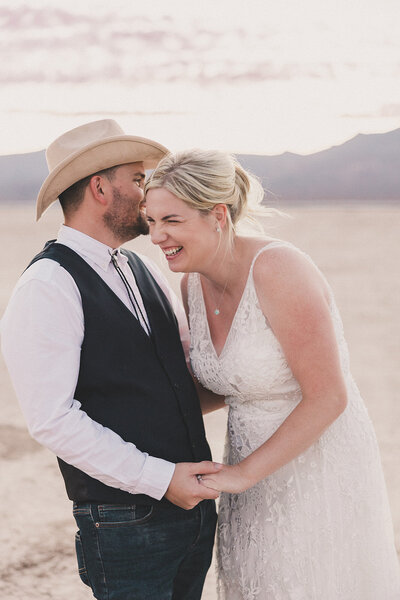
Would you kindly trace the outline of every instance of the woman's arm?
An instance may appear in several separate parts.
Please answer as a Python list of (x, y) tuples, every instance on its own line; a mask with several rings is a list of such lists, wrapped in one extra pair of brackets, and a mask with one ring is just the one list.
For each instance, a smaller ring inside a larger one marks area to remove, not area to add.
[[(219, 409), (225, 406), (225, 397), (218, 395), (202, 386), (200, 382), (196, 379), (192, 371), (189, 359), (188, 362), (188, 367), (192, 375), (194, 383), (196, 387), (200, 402), (202, 413), (203, 415)], [(181, 291), (182, 299), (187, 318), (189, 322), (188, 293), (187, 288), (188, 274), (184, 274), (181, 280)]]
[(202, 412), (203, 416), (204, 415), (219, 409), (225, 407), (225, 397), (217, 394), (203, 387), (199, 381), (193, 376), (193, 380), (195, 384), (199, 398)]
[(329, 305), (329, 298), (326, 283), (313, 264), (293, 248), (267, 250), (255, 263), (254, 279), (260, 306), (282, 347), (289, 365), (302, 390), (302, 400), (271, 437), (249, 456), (235, 466), (226, 466), (216, 475), (204, 476), (203, 483), (218, 490), (238, 493), (252, 486), (290, 461), (303, 452), (319, 438), (323, 432), (346, 409), (347, 397)]

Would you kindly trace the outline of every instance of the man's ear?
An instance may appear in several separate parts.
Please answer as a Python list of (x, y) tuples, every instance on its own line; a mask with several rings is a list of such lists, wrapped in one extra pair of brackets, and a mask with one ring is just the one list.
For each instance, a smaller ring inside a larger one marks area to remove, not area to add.
[(90, 190), (93, 196), (96, 200), (102, 204), (106, 204), (107, 202), (105, 194), (106, 190), (106, 183), (105, 178), (100, 175), (95, 175), (90, 179), (89, 186)]

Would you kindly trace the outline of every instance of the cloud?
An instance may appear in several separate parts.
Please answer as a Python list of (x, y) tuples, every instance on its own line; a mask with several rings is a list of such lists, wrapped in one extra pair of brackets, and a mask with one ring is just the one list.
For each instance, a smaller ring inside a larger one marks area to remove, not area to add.
[[(90, 16), (83, 13), (75, 14), (66, 10), (55, 8), (51, 9), (47, 8), (35, 8), (27, 6), (13, 7), (0, 7), (0, 24), (4, 29), (11, 30), (15, 32), (24, 31), (31, 29), (43, 29), (52, 27), (80, 25), (86, 22), (88, 24), (95, 23), (100, 20), (95, 16)], [(104, 20), (104, 16), (99, 19)]]
[[(125, 3), (125, 10), (112, 9), (92, 10), (85, 3), (69, 2), (58, 9), (56, 1), (44, 6), (37, 1), (34, 7), (20, 4), (0, 6), (0, 45), (2, 56), (0, 67), (0, 83), (90, 83), (117, 82), (130, 86), (151, 82), (168, 83), (185, 82), (202, 86), (246, 84), (269, 81), (288, 81), (297, 79), (326, 80), (354, 77), (360, 72), (375, 78), (383, 74), (397, 76), (399, 71), (394, 58), (397, 54), (371, 42), (366, 32), (362, 39), (358, 39), (356, 31), (352, 40), (343, 39), (345, 31), (320, 17), (316, 24), (295, 13), (288, 15), (283, 28), (281, 3), (271, 11), (258, 7), (247, 20), (227, 8), (224, 18), (215, 18), (215, 11), (208, 14), (206, 10), (176, 10), (177, 4), (161, 5), (171, 14), (163, 14), (162, 10)], [(386, 36), (399, 48), (397, 38)]]
[(135, 116), (139, 117), (172, 116), (187, 115), (187, 112), (173, 111), (169, 110), (151, 111), (146, 111), (106, 110), (89, 110), (85, 111), (77, 110), (68, 110), (68, 112), (55, 110), (42, 110), (10, 109), (8, 114), (22, 114), (49, 115), (59, 117), (90, 117), (98, 115), (109, 117), (128, 117)]
[(382, 105), (379, 116), (386, 117), (400, 117), (400, 104), (387, 104), (383, 106)]
[(365, 119), (388, 118), (393, 118), (400, 117), (400, 104), (392, 103), (383, 105), (379, 110), (363, 113), (346, 113), (341, 115), (342, 118), (357, 119)]
[(268, 29), (255, 35), (241, 27), (204, 29), (204, 24), (189, 20), (184, 26), (165, 16), (150, 18), (132, 13), (121, 16), (117, 12), (88, 14), (71, 12), (66, 9), (24, 7), (0, 8), (0, 26), (3, 40), (2, 59), (0, 66), (0, 83), (72, 83), (117, 81), (132, 85), (151, 82), (175, 83), (184, 81), (201, 85), (224, 83), (251, 83), (270, 80), (288, 80), (299, 77), (316, 78), (332, 78), (332, 67), (327, 63), (300, 64), (293, 61), (276, 61), (272, 32)]

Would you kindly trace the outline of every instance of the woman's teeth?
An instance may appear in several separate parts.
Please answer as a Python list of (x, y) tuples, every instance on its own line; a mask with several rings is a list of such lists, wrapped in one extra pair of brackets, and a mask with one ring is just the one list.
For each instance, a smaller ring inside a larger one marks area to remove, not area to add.
[(184, 247), (180, 246), (178, 247), (167, 249), (164, 250), (164, 254), (167, 256), (173, 256), (177, 254), (182, 248)]

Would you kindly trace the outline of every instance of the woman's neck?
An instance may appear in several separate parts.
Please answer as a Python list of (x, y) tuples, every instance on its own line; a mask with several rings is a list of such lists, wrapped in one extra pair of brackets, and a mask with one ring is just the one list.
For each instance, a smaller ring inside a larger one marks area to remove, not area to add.
[(231, 244), (228, 240), (224, 240), (219, 247), (212, 259), (200, 273), (213, 287), (220, 290), (225, 289), (225, 293), (233, 286), (237, 280), (241, 280), (241, 268), (240, 251), (242, 244), (241, 237), (235, 236)]

